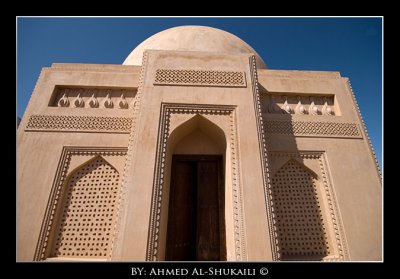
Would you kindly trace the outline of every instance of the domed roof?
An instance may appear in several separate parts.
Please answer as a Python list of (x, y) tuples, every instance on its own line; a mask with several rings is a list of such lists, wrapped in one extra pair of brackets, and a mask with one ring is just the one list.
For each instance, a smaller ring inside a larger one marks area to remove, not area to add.
[(236, 36), (223, 30), (204, 26), (179, 26), (162, 31), (150, 37), (137, 46), (124, 61), (123, 65), (141, 65), (143, 53), (146, 49), (161, 50), (192, 51), (196, 51), (215, 52), (236, 54), (247, 53), (254, 53), (256, 57), (257, 67), (260, 68), (266, 68), (265, 63), (252, 47)]

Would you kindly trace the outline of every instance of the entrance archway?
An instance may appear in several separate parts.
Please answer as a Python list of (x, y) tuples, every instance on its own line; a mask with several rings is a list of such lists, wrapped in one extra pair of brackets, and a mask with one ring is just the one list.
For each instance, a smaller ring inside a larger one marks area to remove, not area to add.
[(211, 261), (226, 260), (225, 213), (225, 194), (224, 169), (226, 142), (224, 132), (212, 122), (201, 116), (197, 115), (176, 128), (169, 137), (169, 152), (171, 159), (168, 216), (165, 252), (165, 260), (195, 261), (207, 260)]

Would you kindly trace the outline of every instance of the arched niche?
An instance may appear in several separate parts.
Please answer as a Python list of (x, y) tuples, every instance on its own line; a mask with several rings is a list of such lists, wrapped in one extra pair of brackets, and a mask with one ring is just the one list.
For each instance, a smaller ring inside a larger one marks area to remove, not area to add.
[(271, 185), (274, 216), (274, 223), (280, 260), (299, 261), (318, 261), (325, 260), (334, 254), (335, 249), (332, 244), (331, 233), (331, 227), (328, 220), (327, 209), (324, 192), (321, 186), (321, 181), (317, 174), (306, 166), (295, 159), (291, 158), (284, 163), (271, 177)]
[(110, 258), (113, 244), (113, 232), (116, 220), (116, 210), (120, 185), (120, 176), (116, 168), (107, 161), (102, 156), (98, 155), (73, 168), (66, 178), (62, 188), (61, 193), (55, 214), (53, 218), (55, 221), (52, 226), (49, 239), (47, 246), (46, 256), (47, 260), (106, 260)]
[[(220, 213), (220, 223), (223, 223), (220, 229), (219, 233), (224, 235), (220, 239), (223, 248), (220, 252), (221, 258), (226, 259), (227, 241), (225, 236), (226, 232), (225, 228), (226, 212), (226, 205), (225, 198), (232, 192), (224, 190), (230, 187), (231, 181), (224, 174), (231, 171), (226, 169), (227, 143), (224, 131), (218, 126), (210, 120), (201, 115), (197, 114), (179, 125), (170, 132), (167, 143), (165, 171), (165, 179), (163, 190), (165, 195), (162, 200), (160, 225), (159, 260), (164, 260), (167, 254), (166, 250), (168, 239), (168, 224), (170, 200), (171, 174), (174, 156), (183, 156), (189, 160), (201, 158), (205, 160), (212, 160), (218, 156), (222, 159), (221, 162), (222, 187), (223, 191), (222, 197), (223, 203)], [(232, 204), (229, 200), (227, 204)]]
[(200, 115), (196, 115), (191, 118), (174, 129), (169, 136), (168, 141), (167, 153), (184, 154), (217, 154), (224, 155), (226, 150), (226, 138), (223, 130), (215, 124), (206, 118)]

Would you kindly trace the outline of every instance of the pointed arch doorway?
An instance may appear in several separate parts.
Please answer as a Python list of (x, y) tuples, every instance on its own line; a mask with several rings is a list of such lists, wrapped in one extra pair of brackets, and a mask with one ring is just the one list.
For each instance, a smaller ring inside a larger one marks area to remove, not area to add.
[(197, 115), (174, 130), (170, 137), (171, 162), (168, 219), (165, 259), (173, 261), (213, 261), (226, 260), (225, 217), (224, 164), (226, 143), (223, 131), (210, 121), (201, 116)]

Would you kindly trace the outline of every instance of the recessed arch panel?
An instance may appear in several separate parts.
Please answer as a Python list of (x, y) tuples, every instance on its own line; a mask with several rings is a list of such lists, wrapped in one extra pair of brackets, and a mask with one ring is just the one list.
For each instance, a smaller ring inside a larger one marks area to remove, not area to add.
[(323, 216), (324, 212), (323, 208), (323, 204), (318, 193), (318, 181), (315, 173), (311, 171), (306, 167), (293, 159), (290, 159), (278, 170), (272, 178), (272, 192), (273, 208), (275, 215), (275, 225), (277, 237), (277, 243), (281, 260), (321, 260), (331, 254), (331, 250), (327, 226)]

